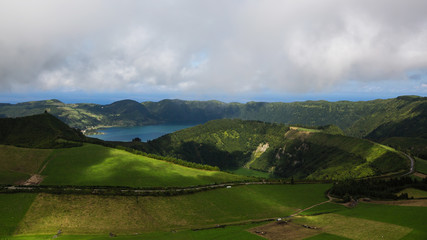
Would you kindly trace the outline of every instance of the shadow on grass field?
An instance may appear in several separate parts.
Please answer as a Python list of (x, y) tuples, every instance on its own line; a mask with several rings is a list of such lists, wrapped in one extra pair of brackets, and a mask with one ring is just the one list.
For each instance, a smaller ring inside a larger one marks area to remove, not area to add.
[(50, 185), (88, 185), (146, 187), (161, 187), (203, 185), (224, 182), (241, 181), (249, 179), (248, 177), (236, 175), (218, 171), (212, 171), (190, 168), (178, 165), (172, 163), (134, 154), (121, 150), (90, 144), (85, 144), (84, 146), (76, 148), (56, 149), (49, 159), (49, 163), (42, 174), (47, 176), (43, 184)]
[[(60, 229), (66, 234), (107, 234), (111, 232), (123, 234), (146, 233), (156, 231), (162, 231), (183, 230), (193, 228), (205, 228), (228, 223), (245, 222), (253, 220), (288, 216), (298, 210), (325, 200), (324, 192), (331, 186), (324, 184), (302, 184), (298, 185), (254, 185), (226, 188), (186, 195), (167, 197), (139, 197), (78, 195), (64, 195), (38, 194), (25, 216), (19, 223), (15, 234), (27, 234), (53, 235)], [(26, 195), (15, 195), (21, 197)]]

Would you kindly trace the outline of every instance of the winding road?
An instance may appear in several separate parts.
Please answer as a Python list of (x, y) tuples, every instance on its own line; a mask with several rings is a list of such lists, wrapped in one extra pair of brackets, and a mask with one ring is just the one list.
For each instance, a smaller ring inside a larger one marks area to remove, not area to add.
[(410, 161), (411, 163), (409, 172), (402, 175), (403, 176), (405, 176), (413, 173), (414, 171), (414, 167), (415, 161), (412, 157), (407, 154), (402, 152)]

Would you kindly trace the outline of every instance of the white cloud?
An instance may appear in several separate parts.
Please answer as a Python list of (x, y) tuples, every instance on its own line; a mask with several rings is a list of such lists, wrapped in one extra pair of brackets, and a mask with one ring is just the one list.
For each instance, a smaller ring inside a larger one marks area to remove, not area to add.
[(350, 81), (368, 82), (381, 80), (406, 81), (406, 72), (416, 69), (427, 69), (427, 2), (422, 0), (394, 1), (342, 1), (338, 0), (264, 1), (247, 0), (241, 1), (206, 1), (194, 0), (172, 1), (82, 1), (51, 0), (33, 1), (11, 1), (0, 1), (0, 77), (1, 91), (14, 91), (18, 89), (49, 90), (126, 91), (139, 92), (172, 90), (186, 92), (217, 92), (235, 94), (261, 91), (288, 92), (323, 91)]

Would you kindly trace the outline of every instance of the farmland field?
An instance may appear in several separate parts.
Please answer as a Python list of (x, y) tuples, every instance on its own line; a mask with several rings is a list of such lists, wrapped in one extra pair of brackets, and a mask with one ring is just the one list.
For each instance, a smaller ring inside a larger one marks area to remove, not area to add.
[[(338, 207), (334, 208), (332, 204), (328, 207), (322, 205), (312, 209), (313, 214), (318, 214), (325, 210), (324, 214), (299, 217), (295, 221), (301, 224), (306, 224), (320, 228), (322, 232), (352, 239), (426, 239), (427, 235), (427, 228), (426, 221), (427, 207), (421, 207), (396, 206), (367, 203), (360, 203), (357, 207), (350, 209)], [(334, 213), (326, 213), (332, 209)]]
[(62, 195), (38, 194), (30, 208), (17, 228), (16, 233), (21, 234), (54, 234), (61, 228), (65, 234), (104, 234), (110, 232), (128, 234), (158, 231), (166, 231), (214, 226), (218, 224), (232, 223), (258, 219), (281, 217), (287, 216), (301, 209), (325, 200), (324, 192), (331, 186), (326, 184), (302, 184), (298, 185), (254, 185), (226, 188), (186, 195), (167, 197), (137, 197), (78, 195)]
[(56, 149), (48, 159), (48, 164), (42, 174), (47, 176), (43, 184), (52, 185), (87, 185), (118, 186), (143, 187), (180, 186), (202, 185), (223, 182), (240, 181), (248, 179), (247, 177), (235, 175), (218, 171), (210, 171), (190, 168), (134, 154), (121, 150), (91, 144), (87, 144), (79, 148)]

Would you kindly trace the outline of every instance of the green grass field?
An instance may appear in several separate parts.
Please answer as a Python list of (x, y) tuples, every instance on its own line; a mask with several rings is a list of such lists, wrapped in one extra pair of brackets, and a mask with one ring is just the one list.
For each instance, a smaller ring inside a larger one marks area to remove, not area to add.
[(49, 185), (89, 185), (145, 187), (178, 186), (186, 186), (210, 184), (223, 182), (240, 181), (248, 179), (247, 177), (216, 171), (210, 171), (190, 168), (155, 159), (133, 154), (125, 151), (91, 144), (85, 144), (84, 146), (75, 148), (57, 149), (52, 153), (48, 160), (48, 164), (42, 174), (47, 176), (43, 183)]
[(136, 197), (80, 195), (61, 195), (39, 194), (34, 201), (24, 218), (17, 227), (17, 234), (54, 234), (61, 228), (65, 234), (105, 234), (111, 232), (122, 234), (128, 234), (148, 232), (165, 231), (215, 226), (217, 224), (232, 223), (257, 219), (285, 217), (301, 209), (325, 200), (324, 193), (330, 186), (326, 184), (301, 184), (297, 185), (254, 185), (226, 188), (186, 195), (167, 197)]
[(348, 238), (331, 234), (326, 233), (323, 233), (316, 235), (312, 237), (306, 238), (304, 239), (307, 240), (345, 240), (350, 239), (352, 238)]
[(425, 207), (394, 206), (390, 205), (369, 204), (365, 204), (361, 203), (354, 211), (348, 210), (338, 213), (345, 216), (361, 218), (377, 221), (398, 225), (414, 229), (402, 239), (427, 239), (427, 208)]
[(398, 195), (403, 193), (407, 193), (409, 198), (413, 197), (414, 198), (427, 198), (427, 191), (425, 191), (413, 188), (407, 188), (398, 193)]
[(415, 170), (422, 173), (427, 174), (427, 160), (422, 159), (417, 157), (415, 157)]
[[(427, 207), (414, 207), (359, 203), (357, 207), (349, 209), (338, 205), (328, 204), (329, 206), (322, 205), (309, 210), (318, 215), (300, 217), (295, 221), (301, 224), (306, 224), (313, 226), (320, 227), (322, 232), (352, 239), (427, 239)], [(308, 239), (330, 239), (328, 238), (320, 238), (322, 234)], [(331, 210), (332, 213), (326, 213)]]
[(347, 209), (345, 206), (339, 204), (331, 203), (327, 203), (320, 205), (305, 211), (300, 214), (301, 215), (303, 216), (308, 215), (317, 215), (331, 213), (344, 210)]
[(0, 184), (12, 184), (19, 181), (26, 180), (31, 174), (36, 173), (43, 163), (46, 158), (51, 154), (52, 150), (46, 149), (35, 149), (15, 147), (14, 146), (0, 145)]
[[(118, 240), (138, 240), (142, 239), (147, 240), (213, 240), (221, 239), (228, 240), (263, 240), (264, 238), (257, 236), (246, 231), (246, 229), (257, 226), (259, 224), (246, 224), (239, 226), (231, 226), (224, 228), (211, 229), (198, 231), (187, 230), (174, 232), (169, 231), (167, 232), (157, 232), (127, 235), (118, 235), (113, 239)], [(104, 234), (102, 235), (61, 235), (59, 239), (64, 240), (107, 240), (112, 239), (108, 234)], [(51, 240), (53, 235), (35, 235), (17, 236), (9, 237), (6, 239), (15, 240)]]
[(37, 194), (0, 194), (0, 240), (2, 236), (12, 235), (15, 231), (17, 226), (20, 222), (26, 213)]

